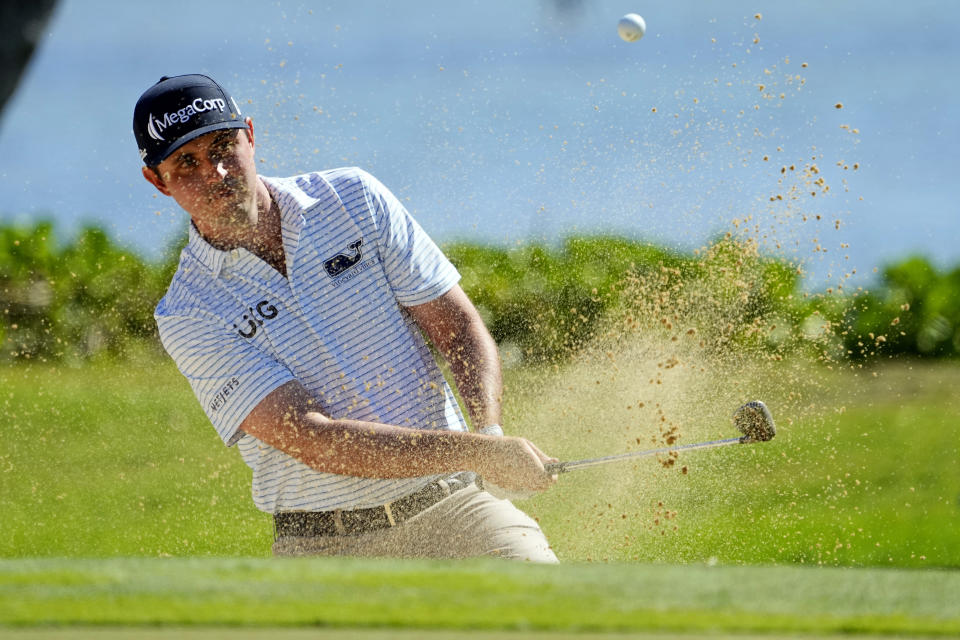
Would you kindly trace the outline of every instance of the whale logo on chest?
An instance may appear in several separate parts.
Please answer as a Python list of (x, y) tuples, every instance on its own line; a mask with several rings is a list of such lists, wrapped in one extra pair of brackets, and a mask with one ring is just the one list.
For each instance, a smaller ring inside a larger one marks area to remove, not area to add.
[(328, 277), (335, 278), (349, 269), (361, 261), (362, 257), (361, 247), (363, 242), (362, 237), (349, 244), (346, 252), (342, 252), (324, 261), (323, 265)]

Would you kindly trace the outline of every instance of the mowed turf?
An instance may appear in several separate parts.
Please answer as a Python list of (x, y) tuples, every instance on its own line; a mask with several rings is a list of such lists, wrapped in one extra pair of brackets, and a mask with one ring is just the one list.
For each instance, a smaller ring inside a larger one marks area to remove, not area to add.
[[(799, 363), (713, 373), (691, 366), (666, 370), (650, 365), (650, 373), (631, 382), (626, 375), (606, 372), (556, 382), (546, 377), (539, 397), (530, 403), (540, 415), (527, 421), (525, 433), (565, 460), (663, 446), (665, 425), (678, 424), (681, 444), (737, 435), (728, 419), (734, 408), (748, 399), (763, 398), (771, 408), (779, 430), (772, 442), (681, 454), (675, 462), (665, 458), (598, 467), (561, 476), (559, 485), (528, 503), (563, 558), (600, 561), (903, 567), (960, 567), (960, 393), (960, 367), (951, 363), (890, 362), (878, 367), (813, 367)], [(617, 364), (625, 372), (630, 363)]]
[(340, 559), (124, 559), (96, 560), (33, 559), (0, 561), (0, 624), (12, 629), (24, 625), (269, 626), (309, 625), (327, 627), (593, 632), (678, 631), (691, 632), (960, 634), (960, 575), (957, 571), (778, 567), (733, 567), (571, 564), (554, 568), (496, 561), (440, 562)]
[[(562, 562), (588, 561), (729, 564), (791, 564), (935, 568), (960, 568), (960, 389), (960, 366), (905, 362), (867, 370), (810, 369), (803, 376), (816, 379), (817, 391), (778, 398), (779, 387), (733, 388), (708, 411), (685, 420), (681, 443), (732, 435), (725, 407), (756, 396), (767, 400), (778, 423), (778, 436), (769, 443), (683, 454), (672, 467), (651, 459), (566, 474), (552, 490), (520, 504), (541, 523)], [(0, 369), (0, 388), (6, 422), (0, 436), (0, 557), (225, 556), (269, 556), (271, 519), (251, 506), (250, 473), (235, 451), (223, 447), (179, 373), (166, 359), (144, 360), (81, 367), (34, 365)], [(662, 386), (632, 381), (621, 363), (619, 378), (600, 386), (571, 368), (558, 372), (508, 371), (505, 422), (509, 431), (530, 436), (547, 451), (568, 460), (651, 446), (657, 406), (669, 407), (667, 390), (695, 408), (715, 401), (702, 392), (694, 403), (695, 385), (670, 381), (681, 366), (664, 373)], [(740, 375), (751, 384), (777, 376)], [(637, 398), (647, 398), (646, 413), (638, 412)]]
[[(234, 451), (223, 448), (178, 372), (167, 361), (148, 358), (130, 363), (71, 367), (35, 365), (0, 369), (6, 423), (0, 437), (0, 596), (0, 636), (105, 632), (103, 625), (134, 638), (151, 631), (179, 637), (187, 625), (202, 625), (204, 637), (231, 637), (236, 628), (267, 632), (304, 625), (376, 639), (389, 629), (442, 637), (469, 631), (479, 639), (531, 633), (687, 633), (780, 635), (845, 633), (960, 634), (960, 503), (960, 400), (960, 366), (896, 363), (870, 370), (810, 370), (816, 387), (784, 393), (775, 385), (731, 389), (715, 400), (695, 385), (671, 380), (672, 368), (657, 386), (611, 378), (595, 385), (573, 367), (559, 372), (509, 371), (506, 423), (566, 460), (650, 446), (651, 411), (674, 413), (670, 393), (701, 410), (684, 418), (683, 442), (726, 435), (730, 424), (709, 417), (738, 397), (767, 399), (779, 423), (778, 437), (769, 443), (684, 455), (672, 466), (651, 460), (564, 475), (557, 487), (521, 505), (541, 522), (564, 565), (544, 567), (477, 561), (457, 563), (338, 559), (270, 560), (271, 520), (251, 507), (248, 471)], [(637, 388), (663, 390), (659, 398), (644, 390), (648, 414), (637, 413)], [(699, 404), (683, 397), (700, 389)]]

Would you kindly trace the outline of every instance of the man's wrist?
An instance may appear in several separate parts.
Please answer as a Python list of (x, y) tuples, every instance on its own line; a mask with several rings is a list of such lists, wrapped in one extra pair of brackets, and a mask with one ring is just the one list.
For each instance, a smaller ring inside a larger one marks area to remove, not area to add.
[(502, 427), (498, 424), (493, 424), (482, 427), (478, 431), (480, 434), (496, 436), (503, 436), (504, 434)]

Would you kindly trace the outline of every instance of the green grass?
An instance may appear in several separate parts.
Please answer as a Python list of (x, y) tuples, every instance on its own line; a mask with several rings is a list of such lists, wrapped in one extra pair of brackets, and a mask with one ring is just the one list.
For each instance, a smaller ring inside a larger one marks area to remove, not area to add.
[(885, 633), (960, 634), (960, 572), (936, 571), (783, 567), (732, 567), (574, 564), (557, 567), (530, 566), (495, 561), (429, 562), (343, 559), (274, 560), (270, 559), (209, 559), (7, 560), (0, 562), (0, 624), (15, 627), (21, 625), (235, 625), (500, 630), (545, 630), (591, 632), (674, 631), (696, 632)]
[[(664, 380), (662, 386), (609, 371), (599, 386), (587, 367), (573, 366), (558, 372), (514, 371), (508, 377), (507, 429), (531, 436), (544, 449), (567, 460), (652, 446), (655, 403), (684, 426), (681, 443), (733, 434), (722, 418), (740, 398), (763, 397), (775, 412), (780, 432), (771, 443), (684, 454), (671, 469), (648, 460), (571, 473), (548, 492), (521, 505), (541, 523), (563, 561), (753, 564), (819, 564), (847, 566), (960, 567), (960, 398), (960, 366), (901, 363), (866, 372), (814, 370), (816, 389), (783, 389), (778, 385), (710, 391), (717, 372)], [(180, 375), (169, 362), (148, 359), (123, 365), (102, 364), (81, 368), (26, 366), (0, 369), (5, 424), (0, 437), (0, 557), (221, 556), (267, 556), (271, 539), (270, 519), (251, 506), (249, 472), (234, 450), (224, 449)], [(647, 398), (646, 414), (624, 408), (639, 398)]]
[(0, 434), (0, 509), (5, 515), (0, 524), (0, 556), (71, 556), (233, 554), (267, 554), (271, 535), (269, 517), (255, 510), (250, 500), (250, 474), (236, 453), (223, 447), (179, 373), (165, 361), (148, 360), (120, 365), (93, 365), (81, 368), (26, 366), (0, 369), (0, 385), (7, 422)]
[(960, 367), (949, 364), (892, 363), (872, 370), (816, 368), (806, 364), (743, 364), (749, 371), (689, 363), (664, 370), (656, 358), (629, 375), (623, 362), (585, 360), (558, 371), (509, 371), (505, 424), (565, 460), (654, 446), (664, 424), (680, 427), (681, 443), (732, 435), (724, 416), (742, 400), (761, 396), (773, 408), (779, 433), (771, 443), (685, 454), (671, 467), (649, 460), (568, 474), (555, 488), (520, 505), (541, 522), (564, 565), (541, 567), (480, 560), (454, 563), (343, 559), (269, 560), (270, 520), (250, 503), (249, 472), (235, 451), (224, 449), (173, 365), (149, 358), (122, 365), (104, 363), (80, 368), (34, 365), (0, 369), (5, 424), (0, 440), (0, 636), (35, 638), (74, 636), (140, 637), (148, 633), (202, 633), (195, 637), (245, 637), (241, 632), (296, 635), (302, 625), (366, 640), (408, 631), (412, 636), (500, 638), (539, 631), (554, 634), (629, 633), (769, 637), (834, 634), (960, 634), (960, 503), (960, 399)]
[[(521, 638), (525, 640), (614, 640), (630, 638), (642, 638), (646, 640), (690, 640), (692, 635), (683, 633), (638, 632), (626, 633), (599, 632), (595, 633), (544, 631), (493, 631), (375, 628), (309, 628), (165, 627), (158, 629), (138, 627), (127, 628), (105, 627), (81, 628), (69, 627), (60, 629), (52, 628), (7, 629), (4, 634), (4, 640), (87, 640), (152, 640), (174, 638), (181, 640), (249, 640), (253, 639), (286, 640), (312, 640), (334, 638), (338, 640), (510, 640)], [(799, 640), (806, 637), (814, 637), (818, 640), (849, 639), (849, 635), (821, 635), (809, 636), (795, 634), (721, 634), (711, 630), (709, 637), (713, 640)], [(873, 635), (857, 635), (858, 640), (869, 640), (889, 637)], [(925, 638), (930, 636), (906, 636), (898, 634), (898, 639)]]
[[(605, 374), (573, 376), (572, 384), (549, 377), (542, 382), (539, 415), (526, 423), (536, 442), (558, 443), (544, 448), (565, 458), (580, 458), (663, 445), (650, 437), (657, 410), (681, 427), (681, 444), (736, 434), (722, 417), (741, 401), (759, 396), (767, 401), (778, 423), (778, 436), (770, 443), (686, 453), (669, 469), (650, 460), (579, 471), (562, 478), (560, 486), (529, 502), (562, 557), (611, 561), (797, 564), (849, 566), (960, 567), (960, 394), (960, 367), (949, 364), (898, 363), (874, 369), (833, 371), (800, 365), (780, 365), (771, 371), (741, 374), (741, 384), (711, 386), (722, 374), (665, 372), (662, 385), (650, 385), (646, 379), (623, 381), (623, 374)], [(559, 438), (550, 431), (565, 423), (574, 429), (574, 437)], [(563, 398), (562, 389), (575, 390), (572, 399)], [(637, 400), (647, 400), (638, 416)]]
[[(341, 640), (514, 640), (521, 638), (528, 640), (614, 640), (630, 638), (642, 638), (646, 640), (690, 640), (693, 635), (682, 633), (639, 632), (625, 633), (598, 632), (592, 633), (524, 630), (520, 632), (506, 631), (439, 630), (382, 628), (378, 629), (308, 628), (168, 627), (158, 629), (101, 627), (87, 628), (70, 627), (61, 629), (39, 628), (5, 630), (4, 640), (87, 640), (150, 640), (176, 638), (183, 640), (248, 640), (255, 639), (284, 640), (323, 639), (334, 638)], [(782, 634), (721, 634), (711, 630), (708, 637), (712, 640), (796, 640), (814, 636), (817, 640), (850, 639), (848, 634), (806, 636), (794, 633)], [(857, 634), (858, 640), (870, 640), (889, 637)], [(897, 639), (926, 638), (931, 636), (906, 636), (898, 634)]]

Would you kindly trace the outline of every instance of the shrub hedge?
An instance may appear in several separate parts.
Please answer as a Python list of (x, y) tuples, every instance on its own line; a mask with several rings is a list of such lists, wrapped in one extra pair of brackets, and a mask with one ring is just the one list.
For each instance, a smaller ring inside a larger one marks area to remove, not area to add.
[[(700, 331), (715, 337), (718, 345), (753, 345), (775, 353), (805, 347), (832, 357), (864, 358), (878, 353), (950, 358), (960, 354), (960, 267), (943, 272), (920, 256), (885, 266), (878, 285), (868, 292), (803, 293), (801, 276), (793, 265), (760, 255), (747, 243), (724, 237), (702, 251), (686, 254), (615, 236), (571, 236), (556, 246), (533, 243), (508, 249), (465, 242), (452, 243), (443, 248), (463, 275), (462, 285), (478, 307), (498, 343), (515, 345), (527, 361), (560, 361), (590, 341), (613, 314), (631, 318), (639, 314), (669, 324), (665, 315), (703, 309)], [(102, 356), (122, 358), (131, 347), (159, 349), (152, 313), (176, 266), (177, 250), (155, 264), (116, 244), (104, 230), (89, 225), (68, 241), (58, 242), (52, 222), (39, 222), (30, 226), (0, 225), (0, 360), (83, 360)]]

